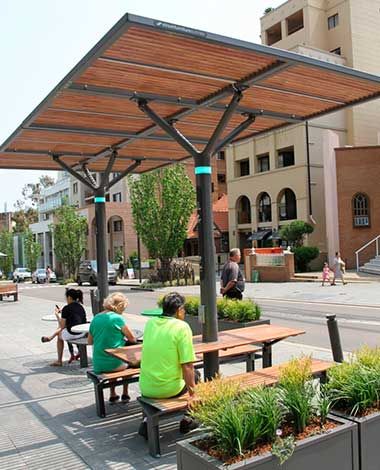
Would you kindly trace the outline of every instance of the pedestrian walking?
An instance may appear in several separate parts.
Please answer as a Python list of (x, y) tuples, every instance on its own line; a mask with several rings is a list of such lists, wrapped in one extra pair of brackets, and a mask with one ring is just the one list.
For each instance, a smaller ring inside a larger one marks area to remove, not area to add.
[(329, 266), (327, 262), (325, 262), (323, 267), (322, 274), (322, 285), (323, 287), (325, 282), (330, 283), (330, 273), (331, 271)]
[(51, 276), (52, 271), (49, 265), (46, 268), (46, 281), (49, 285)]
[(239, 263), (241, 259), (241, 253), (239, 248), (235, 248), (230, 250), (229, 255), (229, 259), (224, 265), (222, 271), (220, 283), (221, 285), (220, 293), (225, 297), (232, 299), (236, 299), (241, 300), (243, 297), (243, 292), (245, 287), (245, 283), (244, 278), (241, 272), (239, 267)]
[(122, 260), (119, 265), (118, 271), (119, 269), (119, 275), (120, 279), (123, 279), (124, 277), (124, 264)]
[(345, 264), (341, 257), (341, 256), (340, 252), (336, 252), (334, 260), (333, 273), (333, 280), (331, 284), (333, 286), (337, 285), (336, 284), (336, 280), (337, 278), (341, 279), (341, 280), (344, 286), (348, 283), (345, 280), (344, 276), (345, 272)]

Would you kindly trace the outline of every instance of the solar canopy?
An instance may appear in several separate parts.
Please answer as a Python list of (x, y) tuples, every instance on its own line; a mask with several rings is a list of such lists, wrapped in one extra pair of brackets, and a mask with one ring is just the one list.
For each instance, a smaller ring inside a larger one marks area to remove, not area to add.
[(212, 134), (237, 86), (244, 94), (221, 137), (228, 135), (249, 116), (255, 116), (254, 122), (239, 135), (239, 139), (258, 134), (380, 97), (380, 77), (368, 74), (278, 49), (254, 44), (180, 26), (126, 14), (58, 85), (5, 142), (0, 148), (0, 168), (55, 170), (62, 169), (52, 156), (57, 154), (69, 166), (78, 169), (84, 164), (93, 172), (106, 169), (111, 149), (117, 150), (118, 155), (112, 171), (124, 171), (135, 159), (143, 161), (134, 171), (143, 172), (190, 157), (187, 151), (156, 125), (138, 106), (138, 99), (146, 99), (152, 109), (180, 131), (201, 151)]

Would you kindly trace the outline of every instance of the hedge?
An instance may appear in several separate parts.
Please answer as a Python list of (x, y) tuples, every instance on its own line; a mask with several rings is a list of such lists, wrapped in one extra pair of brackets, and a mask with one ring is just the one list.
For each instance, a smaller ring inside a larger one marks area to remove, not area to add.
[[(218, 318), (230, 320), (238, 322), (246, 322), (260, 319), (261, 315), (261, 308), (251, 300), (235, 300), (224, 298), (217, 298), (217, 310)], [(187, 315), (195, 316), (198, 315), (198, 308), (200, 304), (200, 298), (196, 296), (187, 296), (185, 299), (185, 310)], [(158, 306), (162, 307), (164, 295), (158, 299)]]

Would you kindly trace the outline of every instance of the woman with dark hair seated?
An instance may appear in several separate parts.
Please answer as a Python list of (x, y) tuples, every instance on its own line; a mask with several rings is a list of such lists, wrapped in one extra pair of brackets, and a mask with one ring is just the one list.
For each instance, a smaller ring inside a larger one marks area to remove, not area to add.
[[(86, 323), (86, 313), (83, 305), (83, 292), (79, 289), (75, 289), (71, 288), (66, 290), (67, 305), (62, 308), (62, 310), (56, 305), (55, 313), (59, 327), (51, 336), (43, 336), (41, 339), (42, 342), (50, 342), (57, 336), (57, 349), (58, 359), (50, 365), (58, 367), (62, 366), (62, 362), (64, 346), (64, 341), (70, 342), (69, 341), (78, 339), (84, 337), (87, 333), (74, 333), (71, 329), (76, 325)], [(74, 355), (73, 349), (70, 349), (71, 355), (69, 362), (70, 363), (79, 357)]]

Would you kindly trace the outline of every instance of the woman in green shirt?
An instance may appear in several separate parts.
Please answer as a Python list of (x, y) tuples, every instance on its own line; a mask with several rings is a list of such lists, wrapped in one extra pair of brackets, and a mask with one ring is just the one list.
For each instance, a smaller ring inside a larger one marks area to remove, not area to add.
[[(135, 343), (136, 340), (131, 330), (126, 324), (122, 315), (128, 304), (128, 299), (121, 293), (113, 293), (106, 298), (103, 304), (105, 311), (96, 315), (91, 322), (88, 339), (88, 344), (93, 345), (93, 370), (97, 374), (120, 371), (128, 367), (128, 365), (118, 359), (111, 356), (105, 352), (105, 349), (111, 349), (121, 347), (125, 345), (125, 336), (130, 343)], [(111, 385), (110, 390), (110, 403), (115, 403), (120, 397), (116, 394), (115, 385)], [(128, 388), (128, 384), (123, 385), (122, 401), (129, 401)]]

